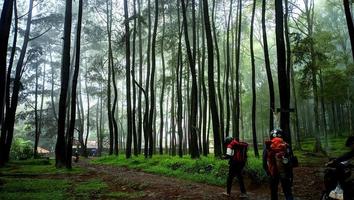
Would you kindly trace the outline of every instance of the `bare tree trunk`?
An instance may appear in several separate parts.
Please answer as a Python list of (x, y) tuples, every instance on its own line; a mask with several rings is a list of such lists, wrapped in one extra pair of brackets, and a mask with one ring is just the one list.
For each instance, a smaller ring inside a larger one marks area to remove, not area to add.
[[(1, 95), (0, 102), (0, 129), (3, 125), (4, 113), (5, 101), (6, 87), (7, 83), (6, 76), (7, 72), (6, 71), (6, 59), (7, 55), (8, 43), (10, 33), (12, 16), (13, 9), (14, 5), (14, 1), (12, 0), (4, 0), (1, 14), (0, 23), (0, 97)], [(1, 146), (5, 145), (1, 142), (0, 146)], [(2, 162), (2, 157), (0, 157), (0, 162)], [(12, 47), (16, 49), (15, 45)], [(17, 33), (17, 29), (15, 33), (16, 35)], [(15, 21), (17, 21), (16, 18)], [(3, 151), (3, 149), (0, 150)], [(15, 39), (16, 41), (16, 36)]]
[(109, 9), (109, 7), (108, 0), (106, 0), (106, 23), (108, 38), (108, 73), (107, 92), (107, 109), (108, 115), (109, 135), (109, 155), (111, 155), (113, 154), (114, 138), (114, 133), (112, 116), (111, 101), (111, 81), (112, 71), (110, 55), (111, 51), (111, 36), (110, 15), (112, 15), (112, 10), (110, 14)]
[[(180, 7), (179, 0), (177, 0), (178, 28), (178, 38), (179, 36), (178, 45), (177, 58), (176, 75), (177, 79), (176, 83), (177, 89), (176, 87), (177, 95), (177, 123), (178, 135), (179, 141), (178, 154), (181, 158), (183, 155), (183, 134), (182, 121), (183, 115), (182, 111), (183, 107), (182, 96), (182, 74), (183, 68), (182, 70), (183, 65), (182, 60), (182, 42), (181, 40), (182, 36), (182, 32), (180, 20)], [(172, 104), (174, 100), (175, 99), (172, 99)], [(171, 19), (172, 21), (172, 16)]]
[(254, 152), (256, 157), (259, 157), (258, 147), (256, 129), (256, 92), (255, 73), (255, 62), (253, 44), (253, 33), (254, 27), (253, 29), (254, 23), (255, 12), (256, 4), (256, 0), (254, 0), (253, 4), (252, 13), (251, 25), (250, 36), (250, 47), (251, 55), (252, 75), (252, 132), (253, 140)]
[(162, 31), (161, 46), (161, 50), (162, 68), (162, 86), (160, 100), (160, 143), (159, 152), (162, 156), (163, 152), (163, 136), (164, 128), (163, 109), (164, 95), (165, 85), (165, 69), (164, 50), (164, 44), (165, 26), (165, 20), (164, 5), (164, 1), (162, 1), (162, 14), (163, 18)]
[(126, 88), (127, 108), (127, 139), (126, 154), (126, 158), (130, 158), (131, 156), (132, 135), (132, 128), (133, 123), (132, 119), (131, 102), (131, 92), (130, 88), (131, 83), (130, 74), (130, 37), (129, 22), (128, 17), (129, 19), (128, 12), (128, 5), (127, 0), (124, 0), (124, 7), (125, 27), (125, 37), (126, 57)]
[(68, 86), (70, 67), (70, 52), (71, 34), (72, 12), (72, 0), (66, 0), (65, 20), (64, 27), (64, 35), (63, 54), (62, 58), (61, 79), (61, 87), (59, 103), (58, 131), (57, 141), (55, 150), (56, 158), (56, 167), (59, 168), (66, 166), (67, 161), (66, 152), (65, 129), (66, 109), (66, 105)]
[[(343, 2), (345, 13), (348, 29), (350, 41), (351, 43), (352, 53), (353, 59), (354, 61), (354, 26), (353, 19), (351, 14), (350, 5), (349, 7), (350, 3), (349, 0), (343, 0)], [(353, 5), (353, 2), (352, 3)]]
[(74, 72), (72, 87), (71, 108), (71, 113), (69, 129), (68, 135), (67, 148), (67, 152), (66, 157), (67, 155), (67, 161), (66, 166), (69, 170), (70, 169), (72, 168), (72, 158), (71, 160), (72, 154), (72, 148), (74, 135), (74, 131), (76, 118), (76, 105), (77, 93), (76, 95), (77, 87), (77, 82), (79, 74), (80, 62), (80, 51), (81, 31), (82, 17), (82, 13), (83, 1), (79, 0), (77, 28), (76, 39), (76, 45), (75, 43), (76, 49), (75, 61)]
[(211, 30), (209, 17), (208, 2), (207, 0), (203, 0), (203, 7), (204, 19), (206, 35), (207, 42), (208, 56), (208, 73), (209, 95), (209, 99), (212, 118), (213, 127), (214, 143), (214, 151), (215, 157), (220, 157), (222, 154), (221, 148), (220, 133), (220, 127), (216, 99), (216, 95), (214, 83), (214, 69), (213, 65), (214, 61), (213, 54), (213, 44)]
[(274, 87), (271, 69), (270, 64), (268, 49), (268, 45), (267, 36), (265, 19), (266, 5), (266, 0), (262, 0), (262, 32), (263, 38), (264, 52), (265, 64), (267, 76), (269, 92), (269, 132), (273, 130), (274, 128), (274, 117), (273, 113), (275, 110), (275, 104), (274, 91)]

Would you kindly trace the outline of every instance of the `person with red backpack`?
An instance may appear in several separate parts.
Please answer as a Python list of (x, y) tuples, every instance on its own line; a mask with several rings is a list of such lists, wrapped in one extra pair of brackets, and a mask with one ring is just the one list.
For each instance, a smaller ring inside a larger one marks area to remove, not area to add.
[(270, 179), (271, 200), (278, 200), (278, 186), (280, 181), (286, 200), (293, 200), (292, 189), (292, 178), (293, 178), (292, 174), (291, 153), (291, 149), (288, 143), (286, 143), (282, 138), (284, 132), (280, 129), (276, 129), (270, 132), (270, 140), (265, 141), (265, 148), (263, 152), (263, 167)]
[(225, 194), (228, 196), (230, 196), (233, 178), (237, 177), (239, 182), (241, 194), (240, 193), (240, 198), (246, 198), (248, 197), (246, 191), (243, 179), (242, 172), (247, 160), (247, 150), (248, 144), (243, 142), (239, 142), (239, 141), (231, 137), (227, 137), (225, 140), (226, 150), (226, 154), (225, 158), (229, 159), (229, 171), (227, 179), (227, 190)]

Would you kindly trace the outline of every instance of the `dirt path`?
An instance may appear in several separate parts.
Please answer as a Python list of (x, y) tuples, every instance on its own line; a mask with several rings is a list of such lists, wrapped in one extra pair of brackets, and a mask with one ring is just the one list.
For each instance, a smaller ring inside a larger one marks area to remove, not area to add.
[[(98, 177), (104, 180), (109, 186), (110, 192), (122, 192), (132, 194), (133, 199), (161, 199), (165, 200), (172, 199), (211, 199), (215, 200), (232, 199), (239, 199), (239, 188), (236, 182), (234, 183), (231, 197), (227, 197), (222, 194), (225, 190), (225, 188), (183, 180), (176, 178), (157, 175), (115, 166), (91, 164), (84, 160), (82, 160), (77, 164), (89, 170), (89, 177)], [(319, 199), (322, 188), (322, 182), (320, 176), (320, 172), (314, 168), (306, 167), (299, 167), (294, 170), (297, 177), (294, 181), (294, 193), (297, 200), (304, 200)], [(264, 200), (269, 199), (269, 191), (266, 184), (261, 186), (257, 185), (254, 185), (248, 181), (246, 181), (247, 192), (250, 200)], [(139, 195), (134, 196), (137, 192)]]

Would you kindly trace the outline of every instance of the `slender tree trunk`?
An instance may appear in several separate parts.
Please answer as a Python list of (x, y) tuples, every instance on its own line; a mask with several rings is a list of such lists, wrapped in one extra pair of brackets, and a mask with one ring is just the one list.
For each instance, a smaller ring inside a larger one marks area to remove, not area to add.
[(164, 95), (165, 85), (165, 69), (164, 50), (164, 44), (165, 26), (165, 20), (164, 5), (164, 1), (162, 1), (162, 14), (163, 18), (162, 31), (161, 46), (161, 50), (162, 68), (162, 86), (160, 100), (160, 143), (159, 152), (162, 156), (163, 152), (163, 136), (164, 128), (163, 109)]
[(214, 64), (213, 51), (213, 44), (211, 30), (209, 17), (208, 2), (207, 0), (203, 0), (203, 9), (205, 28), (207, 42), (208, 56), (208, 75), (209, 95), (209, 99), (212, 118), (213, 127), (214, 143), (214, 151), (215, 157), (220, 157), (222, 154), (221, 148), (220, 133), (220, 127), (216, 99), (216, 95), (214, 83), (214, 69), (213, 62)]
[(236, 85), (236, 103), (235, 101), (236, 107), (236, 120), (235, 118), (236, 132), (234, 133), (234, 137), (238, 139), (240, 138), (240, 109), (241, 111), (240, 102), (241, 95), (240, 92), (240, 59), (241, 41), (241, 37), (242, 17), (242, 0), (239, 0), (239, 6), (238, 11), (239, 9), (238, 24), (238, 33), (236, 38), (237, 38), (236, 58), (235, 60), (236, 62), (236, 79), (235, 77)]
[[(138, 99), (138, 151), (139, 155), (141, 153), (142, 137), (142, 129), (143, 125), (142, 112), (142, 92), (143, 91), (139, 90)], [(142, 85), (142, 70), (143, 66), (142, 43), (142, 24), (140, 19), (138, 20), (139, 36), (138, 34), (139, 40), (139, 85)], [(138, 1), (138, 14), (141, 15), (141, 4), (139, 0)]]
[[(152, 25), (151, 18), (151, 2), (152, 1), (148, 0), (148, 36), (147, 55), (147, 66), (146, 81), (145, 90), (148, 97), (149, 97), (150, 76), (150, 63), (151, 59), (150, 55), (151, 45), (151, 23)], [(153, 147), (153, 144), (149, 145), (150, 141), (152, 141), (152, 137), (150, 140), (150, 135), (152, 135), (152, 129), (150, 132), (150, 119), (149, 110), (150, 112), (149, 105), (149, 101), (147, 101), (144, 115), (145, 126), (144, 127), (145, 147), (144, 152), (145, 150), (145, 157), (148, 157), (149, 155), (149, 148), (150, 146)]]
[(133, 123), (132, 119), (131, 102), (131, 89), (130, 68), (130, 37), (129, 22), (128, 17), (129, 19), (128, 12), (128, 4), (127, 0), (124, 0), (124, 7), (125, 27), (125, 37), (126, 57), (126, 83), (127, 113), (127, 139), (126, 154), (126, 158), (130, 158), (131, 156), (132, 135), (132, 128)]
[[(354, 26), (353, 19), (351, 14), (350, 5), (350, 1), (348, 0), (343, 0), (343, 2), (345, 13), (348, 29), (350, 41), (351, 43), (352, 53), (353, 59), (354, 61)], [(352, 3), (353, 5), (353, 2)]]
[(280, 127), (284, 132), (285, 134), (283, 139), (291, 145), (291, 137), (289, 123), (290, 119), (289, 110), (289, 103), (290, 99), (288, 91), (289, 91), (288, 80), (288, 73), (286, 70), (286, 55), (284, 37), (284, 28), (283, 21), (284, 23), (283, 16), (284, 18), (283, 11), (283, 6), (281, 0), (275, 0), (275, 4), (276, 36), (277, 57), (278, 63), (277, 69), (278, 75), (279, 94), (280, 98), (280, 107), (281, 111), (280, 118)]
[(65, 130), (66, 108), (67, 93), (68, 89), (68, 84), (70, 68), (70, 52), (71, 34), (72, 12), (72, 0), (66, 0), (65, 20), (64, 25), (64, 35), (63, 54), (62, 58), (61, 79), (61, 87), (59, 103), (59, 113), (58, 122), (57, 141), (55, 150), (56, 158), (56, 167), (61, 168), (65, 166), (67, 162), (67, 159), (72, 159), (66, 157), (66, 151)]
[(259, 157), (258, 146), (256, 130), (256, 92), (255, 73), (255, 62), (253, 44), (253, 39), (254, 21), (256, 4), (256, 0), (253, 1), (252, 16), (251, 22), (250, 39), (250, 47), (251, 55), (252, 75), (252, 134), (253, 138), (254, 152), (256, 157)]
[(88, 88), (87, 83), (88, 75), (88, 71), (86, 68), (85, 82), (86, 98), (87, 107), (86, 124), (86, 135), (84, 143), (84, 156), (87, 157), (89, 153), (87, 149), (87, 143), (90, 131), (90, 101)]
[(274, 117), (273, 113), (275, 110), (274, 86), (273, 81), (271, 69), (270, 64), (268, 49), (268, 45), (267, 36), (265, 19), (266, 5), (266, 0), (262, 0), (262, 33), (263, 37), (264, 53), (265, 65), (267, 76), (269, 92), (269, 132), (273, 130), (274, 128)]
[[(6, 61), (8, 46), (8, 42), (10, 33), (12, 16), (13, 8), (14, 4), (14, 0), (4, 0), (1, 14), (0, 23), (0, 97), (0, 128), (2, 127), (3, 123), (4, 116), (5, 98), (6, 89), (7, 81), (6, 76), (7, 72), (6, 67)], [(1, 163), (2, 161), (0, 156), (0, 158), (0, 164), (3, 164)], [(1, 143), (0, 146), (4, 145), (5, 144)], [(15, 45), (12, 47), (16, 49)], [(4, 149), (0, 149), (2, 152), (3, 150)], [(17, 29), (15, 33), (16, 35), (17, 31)], [(16, 36), (15, 39), (16, 41)]]
[(79, 74), (80, 60), (80, 51), (81, 31), (82, 17), (82, 13), (83, 1), (79, 0), (77, 28), (76, 39), (76, 45), (75, 43), (76, 48), (75, 63), (74, 69), (74, 73), (72, 87), (71, 108), (71, 113), (69, 129), (68, 135), (67, 148), (67, 160), (66, 167), (69, 169), (73, 168), (72, 167), (72, 158), (71, 160), (72, 154), (72, 148), (74, 135), (74, 131), (76, 118), (76, 105), (77, 93), (76, 95), (77, 87), (77, 82)]
[(195, 63), (195, 58), (192, 53), (189, 41), (188, 34), (188, 27), (185, 2), (186, 1), (182, 0), (182, 8), (183, 18), (184, 32), (188, 58), (191, 72), (192, 79), (191, 100), (191, 105), (189, 121), (189, 131), (191, 135), (191, 145), (190, 143), (191, 157), (194, 158), (198, 158), (199, 156), (197, 133), (198, 129), (197, 124), (198, 101), (197, 80), (196, 76)]
[(114, 133), (112, 116), (111, 101), (111, 84), (112, 70), (110, 53), (112, 52), (111, 47), (111, 36), (110, 15), (113, 14), (109, 12), (109, 5), (108, 0), (106, 0), (106, 23), (108, 38), (108, 73), (107, 92), (107, 106), (109, 134), (109, 155), (111, 155), (113, 154), (114, 138)]
[[(133, 93), (132, 113), (132, 131), (133, 137), (134, 151), (134, 155), (137, 156), (138, 154), (138, 140), (137, 136), (136, 119), (136, 88), (134, 84), (132, 85)], [(137, 30), (136, 26), (137, 26), (136, 22), (136, 18), (134, 18), (133, 37), (133, 42), (132, 47), (133, 45), (132, 52), (132, 83), (136, 82), (135, 81), (135, 77), (136, 61), (136, 34)], [(134, 0), (133, 3), (133, 13), (135, 17), (137, 15), (136, 8), (136, 0)]]
[[(213, 38), (214, 40), (216, 54), (217, 66), (217, 90), (218, 99), (220, 112), (219, 111), (220, 117), (219, 125), (220, 127), (220, 136), (223, 137), (224, 137), (224, 108), (222, 96), (221, 85), (222, 87), (221, 78), (221, 73), (220, 54), (218, 45), (216, 28), (215, 19), (216, 12), (215, 10), (216, 4), (215, 0), (213, 0), (212, 17)], [(222, 139), (221, 139), (222, 141), (224, 140)]]
[(230, 128), (230, 110), (231, 108), (230, 103), (229, 78), (230, 74), (231, 62), (230, 47), (231, 49), (230, 40), (230, 27), (232, 14), (233, 10), (232, 9), (233, 1), (231, 0), (229, 9), (230, 9), (227, 23), (226, 47), (226, 71), (225, 75), (226, 75), (225, 83), (226, 103), (226, 128), (225, 130), (226, 136), (229, 136)]
[[(181, 40), (182, 36), (182, 32), (180, 20), (180, 7), (179, 0), (177, 0), (178, 30), (178, 36), (179, 38), (178, 43), (177, 60), (176, 73), (177, 79), (176, 83), (177, 99), (177, 123), (178, 135), (179, 141), (178, 154), (181, 158), (183, 155), (183, 134), (182, 121), (183, 115), (182, 111), (183, 107), (182, 96), (182, 76), (183, 72), (182, 65), (183, 67), (182, 58), (182, 42)], [(175, 99), (172, 99), (172, 104), (174, 100)]]
[(39, 75), (38, 71), (39, 65), (37, 65), (35, 71), (36, 76), (35, 79), (35, 105), (34, 109), (35, 115), (35, 135), (34, 142), (33, 157), (36, 158), (37, 158), (37, 154), (38, 154), (37, 150), (39, 137), (39, 124), (38, 115), (38, 81)]

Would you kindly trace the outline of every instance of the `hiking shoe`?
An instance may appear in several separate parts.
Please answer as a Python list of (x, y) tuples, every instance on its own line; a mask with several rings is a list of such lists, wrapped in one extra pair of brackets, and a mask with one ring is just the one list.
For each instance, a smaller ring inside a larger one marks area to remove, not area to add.
[(248, 195), (245, 193), (241, 193), (239, 197), (242, 198), (248, 198)]

